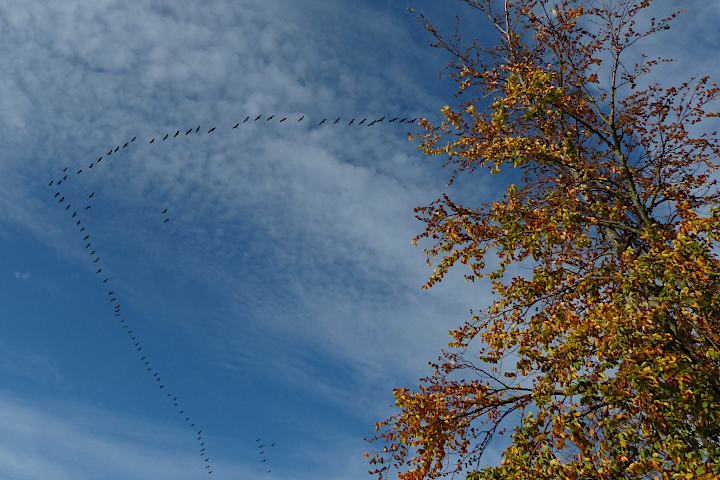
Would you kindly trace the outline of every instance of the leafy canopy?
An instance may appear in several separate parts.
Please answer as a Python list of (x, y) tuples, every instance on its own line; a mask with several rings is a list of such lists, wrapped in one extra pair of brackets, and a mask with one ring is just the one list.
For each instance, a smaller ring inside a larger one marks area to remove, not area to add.
[[(667, 29), (679, 11), (638, 31), (636, 23), (651, 1), (565, 0), (551, 7), (546, 0), (462, 0), (491, 20), (500, 38), (498, 45), (461, 47), (459, 35), (444, 39), (422, 15), (416, 17), (437, 40), (433, 46), (447, 49), (457, 59), (449, 65), (462, 95), (471, 97), (455, 109), (444, 107), (445, 120), (439, 127), (422, 120), (427, 132), (418, 136), (424, 154), (445, 156), (454, 169), (451, 179), (484, 167), (495, 173), (514, 167), (522, 170), (522, 183), (509, 185), (503, 199), (472, 208), (456, 204), (447, 196), (415, 211), (427, 227), (413, 242), (429, 237), (435, 246), (425, 250), (435, 270), (424, 288), (433, 287), (459, 262), (470, 267), (469, 282), (487, 275), (498, 300), (453, 332), (449, 346), (415, 392), (405, 388), (393, 391), (401, 412), (377, 424), (378, 434), (370, 442), (383, 441), (383, 450), (366, 454), (381, 479), (397, 468), (399, 479), (422, 480), (467, 471), (470, 479), (566, 479), (717, 478), (720, 468), (720, 265), (713, 249), (720, 235), (719, 195), (713, 175), (720, 150), (715, 133), (693, 136), (694, 124), (719, 114), (704, 111), (720, 90), (705, 77), (664, 89), (657, 81), (640, 91), (637, 80), (666, 59), (647, 60), (643, 55), (630, 71), (621, 60), (639, 40)], [(523, 416), (500, 467), (479, 468), (480, 457), (502, 422), (513, 411)], [(523, 261), (533, 263), (531, 276), (506, 278), (506, 267)], [(487, 273), (486, 256), (495, 252), (500, 267)], [(502, 360), (515, 362), (514, 369), (503, 369)]]

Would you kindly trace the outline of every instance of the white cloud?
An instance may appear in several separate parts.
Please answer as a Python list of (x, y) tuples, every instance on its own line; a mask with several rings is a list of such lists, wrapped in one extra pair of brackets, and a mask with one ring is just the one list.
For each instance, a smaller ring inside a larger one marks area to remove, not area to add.
[(44, 403), (38, 403), (37, 399), (22, 398), (3, 392), (0, 396), (0, 431), (3, 438), (13, 439), (0, 444), (0, 477), (7, 479), (28, 480), (41, 479), (76, 480), (102, 478), (110, 480), (127, 478), (148, 479), (172, 479), (197, 478), (203, 466), (195, 458), (193, 445), (188, 445), (186, 433), (160, 424), (149, 422), (147, 418), (137, 418), (80, 404), (70, 404), (51, 398), (44, 399)]
[(0, 370), (4, 370), (22, 378), (35, 380), (47, 384), (56, 384), (64, 379), (61, 371), (56, 365), (56, 363), (49, 354), (38, 352), (27, 347), (20, 348), (7, 342), (2, 342), (0, 345)]

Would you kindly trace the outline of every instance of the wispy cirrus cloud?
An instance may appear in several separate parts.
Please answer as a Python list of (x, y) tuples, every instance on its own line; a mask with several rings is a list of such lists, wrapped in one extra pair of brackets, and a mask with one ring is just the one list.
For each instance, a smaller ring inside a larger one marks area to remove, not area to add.
[(24, 281), (30, 280), (31, 276), (29, 273), (17, 272), (14, 273), (15, 278), (19, 280)]

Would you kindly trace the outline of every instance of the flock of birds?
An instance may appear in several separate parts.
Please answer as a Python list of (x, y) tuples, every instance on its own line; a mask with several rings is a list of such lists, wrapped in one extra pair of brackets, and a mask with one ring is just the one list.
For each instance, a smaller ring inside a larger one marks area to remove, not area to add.
[[(103, 272), (97, 247), (94, 243), (91, 235), (83, 224), (83, 216), (89, 214), (92, 208), (92, 201), (96, 198), (94, 190), (78, 204), (74, 200), (71, 205), (69, 194), (63, 194), (63, 190), (73, 176), (66, 166), (57, 178), (49, 182), (50, 187), (55, 187), (56, 192), (54, 196), (67, 213), (69, 219), (79, 231), (79, 236), (93, 263), (98, 264), (96, 274), (107, 287), (109, 300), (112, 307), (114, 316), (132, 344), (145, 368), (146, 373), (153, 378), (161, 392), (166, 393), (165, 398), (173, 407), (197, 436), (198, 447), (200, 456), (206, 464), (205, 468), (211, 475), (213, 471), (206, 450), (206, 444), (202, 436), (202, 430), (198, 428), (196, 424), (185, 410), (177, 396), (167, 390), (158, 371), (155, 370), (147, 352), (143, 350), (142, 343), (133, 331), (131, 323), (121, 314), (121, 305), (115, 292), (109, 283), (111, 279), (99, 274)], [(383, 117), (366, 123), (367, 117), (356, 123), (354, 117), (347, 125), (362, 125), (371, 126), (384, 121), (387, 117)], [(84, 170), (80, 168), (74, 175), (86, 174), (99, 166), (105, 156), (101, 156)], [(123, 145), (109, 150), (106, 156), (108, 157), (138, 140), (136, 136)], [(392, 118), (385, 123), (415, 123), (417, 118), (409, 120), (405, 118)], [(166, 223), (170, 220), (167, 207), (161, 213), (162, 223)], [(186, 130), (186, 136), (194, 131), (199, 134), (200, 126)], [(246, 123), (252, 117), (248, 116), (243, 122), (239, 122), (231, 129), (237, 129), (242, 123)], [(331, 125), (326, 117), (317, 125)], [(338, 124), (342, 118), (336, 118), (331, 124)], [(170, 136), (169, 132), (161, 139), (165, 142)], [(178, 130), (171, 138), (176, 138), (182, 131)], [(276, 116), (272, 115), (265, 119), (270, 122)], [(154, 137), (148, 142), (152, 145), (158, 137)], [(217, 127), (213, 127), (206, 132), (211, 133), (215, 131)], [(263, 115), (258, 115), (253, 121), (259, 121)], [(296, 121), (300, 122), (306, 119), (304, 115)], [(279, 119), (279, 123), (285, 122), (287, 117)], [(263, 457), (260, 463), (265, 463), (268, 459)], [(266, 450), (262, 450), (258, 455), (264, 455)], [(262, 449), (265, 445), (261, 445), (257, 448)], [(275, 442), (269, 446), (275, 447)], [(256, 442), (261, 442), (259, 437)], [(271, 472), (270, 468), (267, 473)]]
[[(406, 123), (411, 124), (416, 122), (419, 118), (414, 118), (412, 119), (396, 117), (388, 120), (388, 124), (397, 121), (400, 123)], [(385, 121), (386, 115), (380, 118), (367, 123), (366, 126), (371, 126), (377, 123)], [(252, 117), (248, 116), (241, 122), (239, 122), (231, 128), (236, 129), (243, 123), (245, 123)], [(365, 118), (355, 125), (363, 125), (369, 119)], [(357, 118), (352, 118), (348, 124), (348, 126), (353, 125), (356, 119)], [(323, 125), (329, 118), (325, 118), (317, 125)], [(191, 127), (184, 135), (189, 135), (194, 130)], [(336, 124), (342, 119), (339, 116), (332, 124)], [(178, 130), (173, 136), (173, 138), (177, 137), (182, 130)], [(257, 122), (263, 116), (259, 115), (253, 120)], [(271, 120), (276, 116), (272, 115), (266, 119), (267, 122)], [(285, 117), (279, 120), (279, 123), (286, 121), (288, 117)], [(167, 140), (170, 134), (168, 132), (162, 140)], [(215, 130), (215, 126), (206, 132), (210, 133)], [(200, 125), (195, 129), (195, 133), (199, 133)], [(301, 122), (305, 117), (304, 115), (297, 120)], [(149, 143), (154, 143), (155, 139), (154, 137)], [(112, 149), (108, 154), (109, 156), (112, 152)], [(123, 147), (128, 146), (127, 142)], [(114, 150), (117, 151), (119, 147)]]
[[(96, 196), (94, 191), (87, 196), (87, 200), (79, 205), (70, 203), (69, 196), (67, 201), (59, 186), (68, 181), (67, 167), (64, 167), (62, 178), (50, 182), (50, 186), (54, 185), (58, 187), (54, 197), (60, 197), (58, 203), (65, 206), (65, 210), (68, 214), (72, 213), (69, 218), (73, 221), (81, 236), (84, 245), (86, 241), (85, 249), (89, 251), (89, 255), (93, 263), (97, 263), (101, 260), (90, 233), (86, 229), (78, 215), (88, 212), (92, 207), (92, 199)], [(144, 351), (139, 338), (133, 333), (132, 324), (121, 314), (121, 305), (115, 292), (109, 284), (109, 278), (105, 278), (101, 281), (107, 285), (109, 300), (113, 309), (114, 316), (122, 328), (127, 334), (147, 372), (157, 383), (159, 391), (165, 388), (162, 378), (154, 369), (150, 359)], [(185, 416), (184, 420), (195, 433), (196, 423), (187, 415), (177, 396), (168, 391), (166, 398), (180, 414)], [(206, 451), (206, 445), (202, 435), (202, 430), (198, 429), (196, 433), (200, 457), (205, 461), (208, 474), (212, 474), (212, 469)], [(101, 266), (95, 274), (99, 275), (103, 272)], [(81, 174), (83, 170), (79, 170), (76, 174)], [(167, 208), (161, 213), (167, 213)]]
[[(259, 452), (259, 455), (263, 455), (265, 453), (264, 449), (263, 451)], [(264, 448), (264, 445), (261, 445), (256, 448), (260, 449)], [(265, 463), (267, 459), (263, 459), (262, 458), (261, 463)], [(257, 441), (255, 442), (259, 442), (262, 440), (259, 438), (255, 440)], [(275, 445), (275, 443), (274, 443), (270, 445), (270, 447), (274, 447)], [(267, 471), (267, 473), (271, 473), (271, 469)]]

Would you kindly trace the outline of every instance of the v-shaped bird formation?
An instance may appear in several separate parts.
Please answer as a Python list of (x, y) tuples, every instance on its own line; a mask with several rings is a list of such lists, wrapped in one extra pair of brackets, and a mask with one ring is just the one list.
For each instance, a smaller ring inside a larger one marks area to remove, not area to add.
[[(133, 332), (131, 320), (125, 318), (121, 311), (121, 305), (113, 288), (111, 279), (102, 273), (102, 263), (92, 235), (83, 224), (83, 219), (92, 212), (92, 202), (97, 198), (95, 191), (87, 194), (80, 200), (70, 202), (69, 192), (63, 193), (69, 177), (74, 177), (65, 166), (56, 179), (51, 180), (48, 185), (55, 188), (54, 198), (60, 197), (57, 203), (65, 207), (63, 211), (78, 231), (78, 237), (87, 250), (92, 263), (98, 264), (96, 274), (107, 288), (114, 319), (126, 334), (129, 341), (145, 368), (145, 372), (154, 379), (159, 390), (193, 432), (197, 429), (198, 448), (208, 474), (213, 474), (205, 442), (198, 427), (190, 415), (186, 414), (181, 402), (165, 385), (159, 372), (154, 368), (148, 352), (144, 350), (140, 339)], [(110, 160), (110, 156), (131, 145), (137, 141), (137, 135), (130, 140), (114, 148), (110, 148), (107, 154), (90, 163), (85, 169), (80, 166), (74, 176), (91, 172)], [(372, 126), (380, 123), (413, 124), (419, 119), (412, 119), (395, 117), (388, 120), (384, 116), (377, 119), (361, 118), (351, 118), (346, 126)], [(169, 132), (156, 142), (161, 136), (151, 137), (148, 143), (157, 145), (170, 139), (176, 139), (182, 130), (177, 130), (171, 138)], [(158, 222), (168, 223), (170, 219), (169, 207), (158, 213)], [(315, 125), (338, 125), (342, 118), (338, 117), (330, 122), (328, 118), (324, 118)], [(251, 120), (251, 115), (242, 120), (227, 130), (238, 129), (241, 125)], [(200, 132), (201, 125), (185, 131), (185, 136)], [(259, 445), (259, 455), (265, 455), (264, 445)], [(205, 134), (215, 133), (217, 127), (213, 126)], [(296, 122), (308, 121), (303, 114)], [(258, 114), (252, 121), (258, 122), (263, 116)], [(269, 122), (277, 117), (271, 114), (265, 121)], [(288, 117), (276, 120), (280, 123), (286, 122)], [(260, 463), (265, 463), (268, 458), (262, 458)], [(274, 442), (268, 446), (274, 448)], [(270, 468), (266, 473), (272, 473)]]

